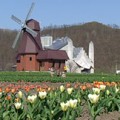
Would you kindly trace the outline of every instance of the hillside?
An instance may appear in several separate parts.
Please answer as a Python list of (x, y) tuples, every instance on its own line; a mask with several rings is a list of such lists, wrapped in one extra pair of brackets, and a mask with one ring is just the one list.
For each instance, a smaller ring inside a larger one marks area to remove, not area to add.
[(82, 24), (80, 25), (68, 26), (64, 26), (60, 28), (55, 27), (57, 28), (51, 26), (51, 29), (50, 26), (48, 30), (46, 27), (46, 29), (42, 31), (42, 35), (48, 35), (48, 34), (53, 36), (54, 38), (67, 36), (71, 38), (73, 40), (74, 46), (79, 47), (84, 47), (87, 53), (88, 53), (88, 46), (90, 41), (93, 41), (95, 48), (95, 71), (98, 72), (115, 72), (116, 64), (120, 70), (120, 51), (120, 29), (114, 28), (104, 25), (100, 23), (95, 22), (91, 22), (91, 23)]
[(6, 30), (0, 29), (0, 70), (12, 70), (11, 67), (12, 66), (14, 65), (15, 61), (15, 57), (16, 53), (15, 50), (14, 50), (11, 48), (13, 41), (15, 38), (17, 32), (15, 31), (8, 30), (4, 29)]
[[(70, 25), (72, 26), (65, 25), (60, 27), (56, 26), (50, 26), (45, 28), (41, 31), (41, 35), (52, 35), (54, 39), (58, 37), (63, 37), (67, 36), (71, 38), (73, 41), (74, 46), (79, 47), (84, 47), (86, 51), (87, 53), (88, 51), (88, 45), (90, 41), (93, 41), (94, 42), (95, 50), (95, 71), (98, 72), (115, 72), (116, 63), (118, 67), (120, 70), (120, 57), (119, 53), (120, 45), (120, 29), (116, 28), (113, 28), (109, 26), (104, 25), (100, 23), (94, 22), (89, 23), (76, 25)], [(13, 42), (16, 35), (16, 31), (6, 30), (1, 29), (0, 32), (0, 70), (12, 70), (10, 66), (14, 65), (15, 61), (16, 50), (13, 50), (11, 47)]]

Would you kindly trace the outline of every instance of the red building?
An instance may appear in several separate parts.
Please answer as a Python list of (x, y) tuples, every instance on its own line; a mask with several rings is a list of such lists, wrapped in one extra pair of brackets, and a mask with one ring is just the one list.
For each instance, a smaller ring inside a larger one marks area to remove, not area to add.
[(68, 58), (68, 56), (66, 52), (62, 50), (43, 50), (40, 38), (40, 27), (38, 22), (32, 19), (27, 21), (27, 26), (31, 28), (32, 29), (37, 32), (37, 35), (38, 36), (34, 37), (29, 33), (25, 30), (24, 30), (20, 44), (18, 51), (17, 60), (17, 71), (48, 71), (49, 69), (49, 68), (53, 67), (54, 69), (58, 69), (63, 70), (64, 68), (65, 62)]

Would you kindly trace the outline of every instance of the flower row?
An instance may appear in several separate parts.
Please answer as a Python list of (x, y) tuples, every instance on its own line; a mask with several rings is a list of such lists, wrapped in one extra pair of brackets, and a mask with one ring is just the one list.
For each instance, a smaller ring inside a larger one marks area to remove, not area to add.
[(91, 84), (87, 83), (82, 84), (78, 83), (72, 84), (68, 83), (64, 85), (60, 85), (60, 86), (55, 88), (51, 87), (50, 87), (45, 84), (41, 87), (39, 84), (32, 85), (29, 83), (20, 83), (16, 85), (17, 84), (9, 84), (7, 83), (1, 84), (0, 93), (0, 119), (4, 119), (17, 120), (38, 120), (36, 119), (43, 120), (52, 120), (69, 119), (74, 120), (82, 114), (82, 110), (85, 104), (87, 104), (91, 117), (95, 120), (96, 116), (104, 112), (107, 112), (116, 110), (120, 111), (120, 99), (119, 101), (120, 95), (120, 91), (119, 86), (117, 83), (113, 82), (112, 83), (106, 82), (97, 82), (97, 81)]

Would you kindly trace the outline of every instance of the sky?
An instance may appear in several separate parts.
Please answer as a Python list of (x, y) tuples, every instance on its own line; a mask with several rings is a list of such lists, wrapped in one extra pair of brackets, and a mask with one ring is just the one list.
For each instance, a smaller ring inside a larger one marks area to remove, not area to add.
[(21, 20), (24, 21), (32, 3), (33, 1), (35, 4), (33, 10), (29, 19), (32, 19), (30, 18), (37, 20), (42, 28), (45, 27), (52, 25), (70, 25), (84, 23), (95, 21), (101, 23), (108, 25), (108, 24), (112, 25), (113, 24), (120, 26), (120, 0), (0, 0), (0, 28), (7, 29), (20, 29), (20, 25), (15, 22), (11, 19), (11, 15), (15, 15), (17, 17)]

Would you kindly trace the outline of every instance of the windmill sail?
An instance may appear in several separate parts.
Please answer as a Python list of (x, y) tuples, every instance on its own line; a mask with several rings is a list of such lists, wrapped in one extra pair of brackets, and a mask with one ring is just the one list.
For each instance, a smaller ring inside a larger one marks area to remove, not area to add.
[(16, 22), (21, 25), (22, 24), (23, 24), (21, 20), (15, 16), (13, 15), (10, 17)]
[(33, 10), (35, 3), (32, 3), (28, 13), (27, 15), (24, 23), (28, 20)]
[(28, 13), (24, 22), (23, 23), (20, 19), (13, 15), (11, 16), (12, 20), (13, 20), (22, 26), (21, 27), (20, 33), (19, 31), (16, 37), (12, 46), (12, 48), (15, 48), (16, 45), (23, 30), (25, 30), (34, 37), (38, 36), (37, 35), (37, 32), (36, 32), (27, 26), (26, 23), (31, 14), (32, 11), (34, 6), (34, 3), (32, 3)]
[(13, 43), (12, 48), (15, 48), (16, 45), (18, 40), (19, 40), (19, 37), (22, 31), (19, 31)]

